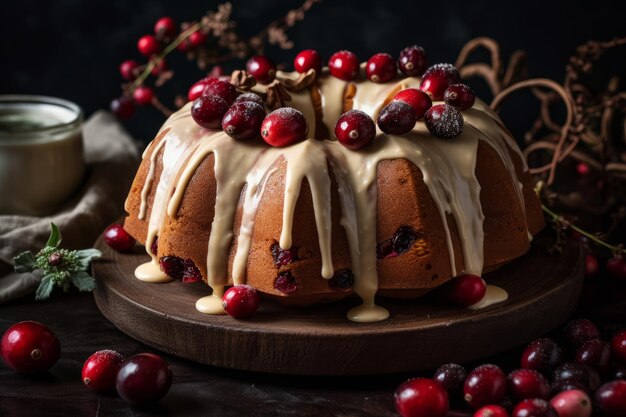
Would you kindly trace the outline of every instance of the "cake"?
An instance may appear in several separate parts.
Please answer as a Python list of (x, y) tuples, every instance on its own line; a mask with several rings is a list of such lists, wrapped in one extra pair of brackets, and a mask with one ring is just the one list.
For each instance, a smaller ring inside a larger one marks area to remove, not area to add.
[(382, 108), (391, 102), (398, 91), (420, 87), (421, 77), (398, 75), (386, 82), (373, 82), (369, 76), (344, 81), (326, 69), (302, 73), (277, 71), (273, 80), (254, 84), (246, 72), (233, 73), (232, 82), (239, 88), (266, 98), (266, 107), (290, 106), (300, 111), (308, 123), (308, 138), (286, 147), (271, 147), (260, 139), (237, 141), (221, 130), (201, 128), (191, 116), (191, 102), (170, 117), (146, 149), (126, 202), (125, 229), (145, 246), (152, 260), (136, 269), (136, 277), (151, 282), (164, 282), (176, 277), (185, 281), (206, 281), (213, 291), (195, 304), (201, 312), (221, 314), (221, 296), (229, 285), (251, 284), (263, 296), (287, 305), (305, 306), (334, 301), (356, 294), (363, 304), (349, 311), (348, 317), (356, 322), (384, 320), (390, 313), (376, 304), (377, 297), (416, 298), (462, 274), (483, 275), (525, 254), (534, 235), (543, 228), (543, 215), (525, 161), (514, 139), (497, 115), (478, 98), (470, 109), (463, 110), (463, 132), (451, 140), (433, 135), (421, 120), (406, 135), (385, 134), (379, 129), (371, 145), (355, 151), (340, 144), (332, 133), (341, 114), (356, 108), (376, 119)]

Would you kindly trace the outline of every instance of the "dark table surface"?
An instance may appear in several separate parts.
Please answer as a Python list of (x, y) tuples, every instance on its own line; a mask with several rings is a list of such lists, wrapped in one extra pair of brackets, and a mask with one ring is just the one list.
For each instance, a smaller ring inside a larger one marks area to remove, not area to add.
[[(174, 383), (168, 395), (157, 405), (146, 409), (132, 408), (114, 395), (96, 395), (81, 384), (81, 369), (86, 358), (95, 351), (103, 349), (114, 349), (125, 355), (130, 355), (153, 350), (118, 331), (98, 310), (91, 295), (71, 292), (67, 294), (55, 293), (49, 301), (36, 302), (29, 296), (0, 307), (0, 333), (4, 332), (14, 323), (23, 320), (35, 320), (47, 324), (59, 337), (62, 347), (61, 358), (46, 375), (27, 377), (15, 373), (2, 364), (0, 368), (0, 416), (17, 417), (40, 416), (222, 416), (397, 416), (393, 404), (393, 393), (397, 385), (410, 375), (396, 375), (361, 377), (293, 377), (259, 374), (208, 367), (167, 355), (163, 355), (170, 364), (174, 375)], [(590, 318), (598, 323), (606, 339), (620, 328), (626, 327), (626, 283), (617, 283), (605, 277), (588, 280), (576, 315)], [(482, 362), (495, 362), (509, 371), (517, 366), (520, 352), (519, 348)], [(470, 415), (466, 411), (450, 415)], [(466, 364), (469, 369), (476, 364)]]

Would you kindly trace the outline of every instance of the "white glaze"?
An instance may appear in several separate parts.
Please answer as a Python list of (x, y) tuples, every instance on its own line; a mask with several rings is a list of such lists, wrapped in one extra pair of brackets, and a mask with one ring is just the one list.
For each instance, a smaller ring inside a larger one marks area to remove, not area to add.
[(476, 303), (468, 307), (469, 309), (473, 310), (477, 310), (486, 308), (492, 305), (502, 303), (508, 299), (508, 293), (503, 288), (493, 285), (486, 285), (486, 292), (482, 299)]

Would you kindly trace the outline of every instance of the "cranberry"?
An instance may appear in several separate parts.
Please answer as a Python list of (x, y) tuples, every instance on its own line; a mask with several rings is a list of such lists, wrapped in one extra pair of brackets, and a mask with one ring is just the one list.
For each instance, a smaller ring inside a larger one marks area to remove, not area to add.
[(154, 254), (156, 256), (158, 252), (158, 236), (155, 236), (150, 246), (150, 253)]
[(154, 29), (155, 35), (170, 38), (174, 37), (176, 35), (177, 29), (175, 22), (171, 17), (166, 16), (157, 20), (155, 24)]
[(530, 398), (535, 398), (548, 399), (550, 395), (550, 387), (545, 377), (540, 373), (534, 370), (526, 369), (518, 369), (510, 373), (507, 378), (509, 395), (515, 400), (519, 401)]
[(601, 374), (605, 374), (608, 372), (610, 363), (610, 348), (607, 343), (599, 339), (594, 339), (583, 342), (576, 352), (576, 361), (590, 367)]
[(370, 116), (364, 112), (359, 110), (350, 110), (342, 115), (338, 120), (335, 129), (335, 135), (339, 142), (346, 147), (353, 150), (357, 150), (366, 147), (374, 140), (376, 133), (376, 126)]
[(626, 416), (626, 381), (620, 380), (616, 380), (605, 384), (600, 387), (595, 394), (596, 401), (600, 409), (609, 417), (622, 417)]
[(115, 114), (119, 118), (124, 120), (130, 118), (134, 115), (135, 111), (135, 107), (133, 101), (125, 97), (121, 97), (111, 101), (110, 108), (111, 112)]
[(301, 112), (291, 107), (282, 107), (268, 114), (263, 121), (261, 128), (261, 135), (266, 142), (271, 145), (277, 147), (287, 146), (293, 144), (306, 138), (308, 131), (308, 126), (306, 120)]
[(262, 98), (258, 95), (254, 93), (245, 93), (243, 94), (242, 94), (236, 98), (233, 104), (241, 102), (254, 102), (260, 105), (260, 106), (264, 106), (264, 102)]
[(191, 283), (198, 282), (202, 280), (202, 276), (199, 270), (195, 264), (191, 259), (187, 259), (183, 261), (183, 267), (182, 276), (180, 279), (182, 283)]
[(152, 60), (153, 64), (152, 71), (151, 69), (151, 73), (154, 77), (159, 75), (168, 69), (167, 61), (163, 58), (154, 57)]
[(456, 68), (451, 64), (437, 64), (428, 68), (422, 76), (422, 80), (420, 85), (420, 89), (431, 95), (433, 100), (442, 100), (445, 92), (448, 87), (453, 84), (458, 84), (460, 81), (460, 77)]
[(454, 107), (460, 110), (464, 110), (468, 109), (473, 106), (475, 101), (475, 97), (474, 93), (468, 85), (462, 84), (452, 84), (445, 90), (444, 95), (444, 99), (445, 103)]
[(386, 53), (378, 53), (369, 58), (366, 65), (366, 75), (369, 80), (375, 83), (385, 83), (395, 78), (397, 71), (397, 66), (395, 61), (392, 56)]
[(352, 288), (354, 284), (354, 275), (350, 269), (342, 269), (335, 271), (333, 277), (329, 279), (328, 283), (330, 288), (333, 289), (340, 290)]
[(506, 377), (503, 371), (496, 365), (486, 364), (488, 365), (482, 365), (474, 369), (468, 376), (464, 385), (464, 399), (471, 407), (477, 409), (485, 405), (498, 403), (506, 396)]
[(616, 369), (612, 374), (612, 379), (615, 379), (626, 380), (626, 368), (622, 368), (620, 369)]
[(120, 73), (125, 80), (132, 80), (136, 78), (135, 71), (138, 68), (139, 64), (135, 61), (131, 59), (122, 62), (119, 69)]
[(464, 125), (464, 119), (460, 111), (453, 107), (447, 104), (440, 104), (431, 107), (425, 114), (424, 119), (426, 126), (431, 133), (439, 137), (446, 138), (454, 138), (462, 133)]
[(398, 63), (400, 69), (406, 76), (420, 76), (424, 71), (427, 64), (425, 51), (422, 47), (415, 45), (404, 48), (400, 53)]
[(573, 384), (577, 386), (581, 386), (589, 390), (594, 391), (597, 389), (601, 382), (600, 378), (596, 371), (583, 364), (575, 362), (568, 362), (555, 369), (553, 376), (553, 382), (556, 384), (562, 383)]
[(10, 368), (19, 373), (28, 374), (44, 372), (54, 365), (60, 357), (60, 344), (55, 334), (48, 328), (39, 322), (31, 321), (22, 321), (11, 326), (4, 334), (0, 342), (0, 355), (5, 364)]
[(420, 119), (423, 118), (427, 110), (432, 107), (432, 101), (429, 95), (420, 90), (413, 88), (402, 90), (394, 96), (394, 100), (402, 101), (412, 106), (416, 114), (416, 119)]
[(193, 101), (199, 97), (201, 97), (206, 87), (208, 82), (207, 79), (201, 79), (195, 83), (189, 88), (188, 92), (188, 96), (187, 96), (189, 101)]
[(443, 387), (434, 380), (425, 378), (416, 378), (407, 380), (396, 389), (394, 396), (396, 409), (402, 417), (421, 417), (425, 416), (432, 417), (444, 417), (448, 414), (449, 404), (448, 395)]
[(116, 377), (116, 389), (121, 398), (128, 403), (134, 405), (139, 405), (157, 402), (168, 392), (172, 383), (172, 373), (166, 361), (156, 354), (148, 353), (141, 353), (131, 357), (123, 363)]
[(322, 63), (320, 54), (316, 50), (310, 49), (301, 51), (294, 60), (294, 67), (297, 72), (302, 73), (306, 73), (308, 70), (313, 69), (315, 70), (317, 75), (321, 74)]
[(533, 341), (527, 346), (522, 355), (521, 362), (521, 367), (525, 369), (530, 369), (545, 373), (552, 371), (564, 361), (564, 353), (562, 348), (554, 340), (547, 338), (541, 338)]
[(292, 294), (296, 292), (298, 288), (298, 283), (291, 271), (284, 271), (279, 273), (278, 277), (274, 280), (274, 288), (283, 293), (288, 294)]
[(608, 273), (612, 278), (623, 281), (626, 281), (626, 259), (621, 257), (617, 258), (612, 258), (607, 261), (606, 265), (606, 269)]
[(222, 120), (229, 107), (228, 103), (221, 98), (215, 95), (210, 95), (208, 96), (204, 95), (194, 100), (191, 110), (191, 113), (194, 120), (198, 125), (208, 129), (220, 129)]
[(167, 275), (175, 279), (182, 280), (185, 270), (184, 262), (181, 258), (172, 256), (160, 257), (159, 261), (160, 269)]
[(407, 226), (401, 226), (394, 234), (392, 241), (392, 247), (393, 253), (398, 255), (403, 253), (409, 250), (414, 244), (417, 239), (417, 236), (413, 229)]
[(237, 97), (238, 94), (236, 89), (233, 85), (228, 82), (219, 80), (215, 80), (207, 83), (205, 89), (203, 92), (203, 96), (216, 96), (224, 100), (228, 105), (232, 104)]
[(599, 271), (599, 264), (595, 256), (588, 254), (587, 256), (586, 254), (585, 267), (585, 277), (589, 278), (595, 276)]
[(466, 379), (467, 375), (465, 368), (463, 366), (453, 363), (449, 363), (443, 365), (436, 370), (434, 374), (433, 379), (441, 384), (447, 391), (448, 395), (452, 397), (462, 392), (464, 383)]
[(402, 101), (394, 100), (384, 107), (383, 107), (378, 116), (377, 124), (382, 131), (388, 134), (402, 135), (411, 131), (415, 125), (416, 121), (416, 113), (410, 105)]
[(612, 354), (614, 359), (626, 365), (626, 330), (623, 330), (618, 333), (612, 338), (611, 343)]
[(253, 314), (259, 307), (261, 299), (256, 289), (248, 285), (237, 285), (228, 289), (224, 294), (222, 304), (225, 311), (234, 318), (244, 318)]
[(139, 52), (145, 56), (151, 56), (159, 52), (160, 48), (160, 45), (156, 38), (152, 35), (145, 35), (139, 39), (137, 45)]
[(206, 34), (204, 32), (200, 31), (196, 31), (196, 32), (191, 33), (188, 38), (189, 46), (191, 48), (196, 48), (203, 45), (207, 42), (208, 38)]
[(298, 256), (298, 246), (293, 246), (289, 249), (283, 250), (276, 241), (271, 247), (271, 251), (275, 265), (278, 268), (282, 266), (287, 265), (299, 259)]
[(251, 101), (245, 101), (234, 104), (226, 113), (222, 121), (222, 128), (226, 134), (237, 140), (245, 140), (254, 138), (259, 136), (261, 125), (266, 115), (264, 108), (260, 105)]
[(357, 56), (352, 52), (346, 50), (342, 50), (333, 54), (330, 58), (328, 64), (330, 73), (335, 77), (347, 81), (355, 79), (358, 75), (359, 71), (359, 62)]
[(264, 84), (268, 84), (275, 79), (276, 71), (276, 66), (270, 59), (263, 55), (257, 55), (250, 58), (247, 62), (246, 66), (247, 72), (255, 78), (258, 83)]
[(102, 350), (94, 353), (86, 360), (82, 369), (82, 380), (85, 386), (97, 392), (102, 392), (113, 391), (115, 388), (116, 377), (124, 359), (122, 355), (112, 350)]
[(512, 417), (557, 417), (556, 413), (549, 403), (545, 400), (541, 399), (526, 399), (519, 403), (514, 409), (512, 413)]
[(48, 264), (51, 266), (59, 266), (63, 261), (63, 257), (62, 253), (58, 252), (54, 252), (48, 256)]
[(450, 291), (449, 296), (451, 301), (456, 304), (463, 307), (467, 307), (480, 301), (486, 293), (486, 286), (481, 277), (469, 274), (464, 274), (452, 280), (450, 287)]
[(104, 239), (107, 244), (112, 248), (117, 251), (122, 252), (127, 252), (133, 249), (136, 242), (134, 238), (125, 230), (121, 224), (113, 224), (107, 228), (104, 232)]
[(583, 384), (573, 381), (568, 382), (566, 381), (561, 381), (559, 382), (555, 382), (551, 384), (552, 395), (556, 395), (561, 392), (575, 390), (580, 390), (585, 392), (591, 395), (591, 390)]
[(498, 405), (487, 405), (477, 410), (473, 415), (473, 417), (509, 417), (508, 411), (502, 407)]
[(584, 176), (588, 175), (591, 171), (589, 165), (583, 162), (579, 162), (576, 166), (576, 170), (577, 172), (580, 176)]
[(600, 338), (600, 332), (596, 325), (588, 319), (575, 319), (566, 324), (564, 331), (564, 336), (569, 343), (576, 347), (580, 346), (584, 342), (588, 340)]
[(588, 395), (584, 391), (578, 390), (568, 390), (560, 393), (555, 396), (550, 400), (550, 404), (559, 417), (590, 417), (593, 410), (592, 403)]
[(140, 105), (146, 105), (151, 104), (154, 97), (154, 92), (152, 88), (143, 86), (140, 86), (134, 90), (133, 94), (133, 98), (136, 103)]

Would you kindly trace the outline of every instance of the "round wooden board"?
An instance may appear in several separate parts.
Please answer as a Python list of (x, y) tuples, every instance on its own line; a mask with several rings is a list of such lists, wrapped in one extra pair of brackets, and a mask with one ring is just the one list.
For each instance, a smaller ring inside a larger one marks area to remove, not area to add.
[(94, 298), (101, 312), (121, 330), (136, 339), (157, 349), (198, 362), (221, 367), (280, 374), (317, 375), (347, 375), (393, 373), (432, 369), (446, 362), (465, 362), (490, 356), (522, 344), (555, 328), (573, 312), (582, 289), (584, 256), (577, 245), (567, 246), (561, 255), (551, 255), (535, 247), (523, 257), (485, 276), (488, 282), (505, 288), (511, 296), (507, 302), (478, 311), (450, 307), (433, 295), (410, 301), (380, 299), (379, 303), (392, 312), (389, 320), (377, 323), (361, 324), (348, 321), (345, 316), (346, 311), (359, 302), (355, 299), (307, 308), (287, 308), (266, 300), (252, 318), (238, 321), (229, 316), (208, 316), (195, 311), (195, 300), (209, 293), (205, 283), (183, 284), (177, 281), (165, 284), (148, 284), (134, 278), (134, 268), (149, 259), (141, 246), (133, 254), (120, 254), (110, 249), (100, 237), (95, 246), (103, 252), (103, 258), (93, 263), (93, 271), (98, 283)]

